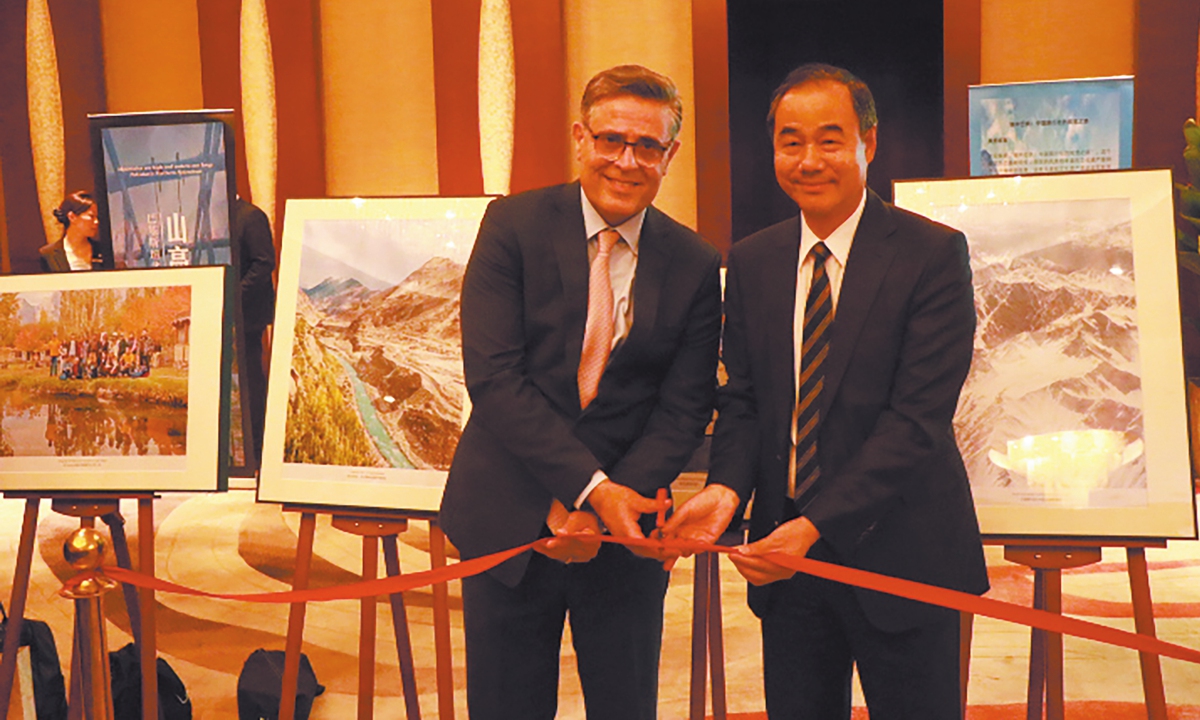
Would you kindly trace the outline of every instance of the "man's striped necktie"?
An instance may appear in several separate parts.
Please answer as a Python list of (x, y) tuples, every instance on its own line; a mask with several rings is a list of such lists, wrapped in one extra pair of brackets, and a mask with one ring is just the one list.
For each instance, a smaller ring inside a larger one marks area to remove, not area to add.
[(818, 242), (809, 253), (813, 260), (812, 277), (805, 307), (796, 422), (794, 474), (788, 496), (797, 501), (797, 510), (803, 510), (804, 494), (816, 484), (821, 474), (818, 450), (818, 438), (820, 427), (820, 399), (823, 391), (825, 374), (823, 367), (829, 348), (829, 332), (834, 316), (833, 300), (825, 262), (831, 254), (824, 242)]

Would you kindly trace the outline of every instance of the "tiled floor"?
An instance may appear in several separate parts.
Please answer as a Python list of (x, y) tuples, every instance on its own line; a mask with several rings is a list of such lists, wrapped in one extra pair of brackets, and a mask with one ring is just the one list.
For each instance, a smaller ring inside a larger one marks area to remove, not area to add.
[[(211, 591), (248, 592), (288, 589), (299, 516), (270, 505), (257, 505), (251, 492), (235, 491), (218, 495), (166, 496), (155, 503), (157, 573), (168, 580)], [(255, 648), (283, 649), (288, 607), (158, 594), (158, 647), (188, 686), (198, 720), (236, 718), (236, 681), (241, 665)], [(1069, 717), (1104, 718), (1143, 717), (1139, 665), (1134, 652), (1066, 638), (1065, 682)], [(327, 692), (315, 703), (312, 720), (342, 719), (356, 716), (358, 602), (342, 601), (309, 605), (304, 648)], [(1028, 655), (1028, 630), (980, 617), (975, 626), (969, 719), (1023, 717)], [(1166, 550), (1148, 550), (1159, 637), (1200, 648), (1200, 542), (1172, 542)], [(729, 711), (750, 718), (762, 711), (761, 666), (757, 624), (745, 605), (745, 585), (728, 565), (721, 569)], [(71, 603), (55, 594), (69, 570), (61, 556), (61, 543), (77, 521), (52, 513), (43, 502), (27, 614), (51, 623), (65, 664), (70, 644)], [(667, 719), (687, 717), (693, 571), (689, 560), (673, 572), (668, 598), (660, 692), (660, 717)], [(1102, 564), (1064, 573), (1065, 610), (1104, 624), (1133, 630), (1123, 550), (1106, 550)], [(352, 583), (361, 566), (361, 539), (330, 528), (328, 516), (319, 516), (311, 586)], [(428, 589), (406, 594), (423, 718), (437, 718), (431, 603)], [(381, 720), (404, 717), (388, 606), (379, 603), (375, 716)], [(1200, 667), (1167, 658), (1162, 665), (1172, 719), (1200, 718)], [(0, 500), (0, 596), (8, 601), (23, 507), (22, 500)], [(1032, 593), (1030, 571), (1003, 561), (1001, 548), (987, 548), (994, 597), (1028, 604)], [(423, 523), (414, 522), (401, 537), (401, 565), (408, 572), (428, 568), (428, 532)], [(560, 718), (584, 718), (568, 637), (564, 647)], [(457, 717), (465, 718), (458, 587), (451, 588)], [(116, 649), (128, 641), (128, 625), (117, 594), (109, 595), (109, 648)], [(132, 546), (136, 549), (136, 510), (132, 503), (124, 507)]]

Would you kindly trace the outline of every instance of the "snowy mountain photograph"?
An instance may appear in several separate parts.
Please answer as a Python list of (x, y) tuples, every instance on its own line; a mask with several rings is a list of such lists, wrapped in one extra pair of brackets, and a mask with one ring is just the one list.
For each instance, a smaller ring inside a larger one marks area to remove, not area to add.
[(1143, 437), (1143, 403), (1130, 201), (1123, 198), (935, 207), (926, 215), (962, 230), (967, 235), (974, 278), (978, 319), (973, 363), (960, 400), (955, 427), (977, 503), (1048, 505), (1071, 508), (1124, 506), (1145, 503), (1146, 473)]

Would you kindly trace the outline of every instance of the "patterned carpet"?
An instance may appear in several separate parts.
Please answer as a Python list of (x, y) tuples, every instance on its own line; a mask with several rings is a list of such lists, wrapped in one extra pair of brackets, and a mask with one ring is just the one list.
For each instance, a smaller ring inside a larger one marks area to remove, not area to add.
[[(256, 503), (252, 492), (233, 491), (219, 495), (168, 495), (155, 503), (157, 575), (174, 582), (217, 592), (251, 592), (289, 589), (299, 515)], [(288, 607), (158, 594), (158, 648), (188, 686), (198, 719), (236, 719), (236, 682), (242, 664), (255, 648), (283, 649)], [(1065, 687), (1068, 717), (1110, 720), (1145, 717), (1136, 653), (1067, 637), (1065, 644)], [(1028, 630), (982, 618), (975, 625), (968, 720), (1023, 718), (1029, 639)], [(309, 605), (304, 648), (327, 691), (315, 703), (312, 720), (343, 719), (356, 715), (358, 602), (344, 601)], [(1200, 648), (1200, 542), (1173, 542), (1167, 549), (1147, 551), (1160, 638)], [(723, 620), (730, 718), (762, 718), (761, 662), (757, 623), (745, 605), (745, 586), (729, 565), (722, 567)], [(52, 513), (48, 501), (42, 504), (27, 615), (50, 622), (65, 666), (68, 659), (72, 606), (55, 593), (70, 572), (61, 555), (62, 540), (78, 525), (75, 520)], [(663, 664), (660, 679), (660, 718), (687, 718), (692, 584), (691, 562), (685, 562), (673, 573), (667, 599)], [(1064, 573), (1064, 606), (1067, 612), (1119, 628), (1133, 630), (1123, 551), (1105, 550), (1103, 563)], [(311, 581), (313, 587), (344, 584), (356, 580), (361, 567), (361, 539), (330, 528), (328, 516), (319, 516)], [(428, 590), (405, 594), (423, 718), (437, 718), (431, 602)], [(382, 599), (379, 605), (376, 666), (376, 718), (404, 717), (389, 609)], [(1162, 663), (1171, 720), (1200, 719), (1200, 667), (1168, 659)], [(987, 548), (994, 598), (1028, 604), (1033, 593), (1030, 571), (1003, 561), (1001, 548)], [(22, 501), (2, 500), (0, 510), (0, 594), (8, 601), (23, 507)], [(400, 539), (401, 566), (408, 572), (429, 568), (426, 524), (414, 521)], [(585, 717), (568, 638), (564, 638), (563, 674), (559, 718), (572, 719)], [(451, 585), (452, 635), (455, 658), (457, 717), (466, 718), (458, 587)], [(129, 641), (128, 621), (118, 592), (106, 597), (109, 648), (114, 650)], [(131, 545), (136, 552), (136, 506), (124, 505)], [(859, 695), (855, 718), (867, 718)]]

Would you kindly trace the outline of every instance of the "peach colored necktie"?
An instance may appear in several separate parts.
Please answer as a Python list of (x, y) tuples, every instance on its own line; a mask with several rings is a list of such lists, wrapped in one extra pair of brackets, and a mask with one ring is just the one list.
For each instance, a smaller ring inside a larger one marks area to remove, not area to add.
[(610, 227), (598, 233), (598, 251), (590, 266), (587, 321), (577, 377), (581, 408), (586, 408), (597, 394), (599, 382), (610, 353), (614, 332), (614, 305), (609, 272), (609, 262), (612, 249), (620, 238), (619, 233)]

